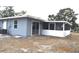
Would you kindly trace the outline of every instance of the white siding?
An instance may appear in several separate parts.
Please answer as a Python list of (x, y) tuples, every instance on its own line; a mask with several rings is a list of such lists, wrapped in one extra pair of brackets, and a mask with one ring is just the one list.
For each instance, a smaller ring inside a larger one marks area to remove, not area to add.
[(64, 32), (64, 36), (66, 36), (70, 35), (71, 30), (65, 30)]
[(42, 35), (55, 36), (60, 37), (64, 37), (70, 34), (70, 30), (66, 31), (54, 30), (42, 30)]
[[(12, 19), (8, 20), (8, 26), (7, 24), (8, 28), (8, 33), (12, 35), (18, 35), (23, 36), (27, 36), (26, 32), (27, 34), (27, 19), (17, 19), (11, 20)], [(14, 20), (17, 20), (18, 25), (17, 23), (17, 29), (14, 29)]]

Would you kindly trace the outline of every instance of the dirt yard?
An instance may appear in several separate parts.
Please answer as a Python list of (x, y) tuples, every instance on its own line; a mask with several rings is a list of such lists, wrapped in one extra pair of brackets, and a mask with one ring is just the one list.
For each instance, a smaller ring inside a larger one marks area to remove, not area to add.
[(61, 53), (65, 52), (69, 52), (74, 53), (72, 52), (78, 53), (79, 51), (79, 33), (72, 33), (71, 36), (70, 36), (63, 38), (54, 37), (44, 36), (34, 36), (26, 38), (16, 38), (10, 37), (0, 38), (0, 52), (3, 53), (48, 53), (61, 52)]

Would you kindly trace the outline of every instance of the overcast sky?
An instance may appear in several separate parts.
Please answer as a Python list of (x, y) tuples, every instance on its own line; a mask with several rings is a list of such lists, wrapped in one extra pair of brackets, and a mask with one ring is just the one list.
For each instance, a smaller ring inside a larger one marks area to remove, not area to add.
[[(49, 14), (54, 14), (58, 13), (59, 10), (65, 8), (72, 8), (75, 12), (79, 14), (79, 1), (77, 0), (0, 0), (0, 6), (14, 6), (14, 8), (16, 11), (20, 11), (23, 10), (27, 11), (27, 14), (34, 16), (40, 17), (41, 18), (47, 20)], [(79, 20), (77, 20), (78, 24), (79, 22)], [(79, 19), (79, 15), (78, 18)]]

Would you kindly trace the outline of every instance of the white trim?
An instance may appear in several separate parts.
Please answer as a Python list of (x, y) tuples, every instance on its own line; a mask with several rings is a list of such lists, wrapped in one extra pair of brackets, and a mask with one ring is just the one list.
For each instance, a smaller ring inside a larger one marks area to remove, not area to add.
[(31, 37), (32, 35), (32, 28), (33, 24), (32, 26), (32, 20), (31, 23)]
[(39, 23), (39, 36), (40, 34), (40, 21)]
[(65, 23), (63, 23), (63, 31), (65, 31)]
[(47, 22), (51, 23), (58, 22), (62, 22), (70, 24), (68, 25), (72, 25), (72, 24), (66, 21), (44, 21)]

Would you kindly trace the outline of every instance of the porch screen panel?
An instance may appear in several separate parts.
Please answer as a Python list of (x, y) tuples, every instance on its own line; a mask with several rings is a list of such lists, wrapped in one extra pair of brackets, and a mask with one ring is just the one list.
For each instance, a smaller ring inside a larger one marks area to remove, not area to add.
[(45, 24), (43, 21), (43, 29), (48, 29), (48, 23), (46, 22)]
[(54, 23), (50, 23), (50, 30), (54, 30)]
[(63, 23), (56, 23), (56, 30), (63, 30)]

